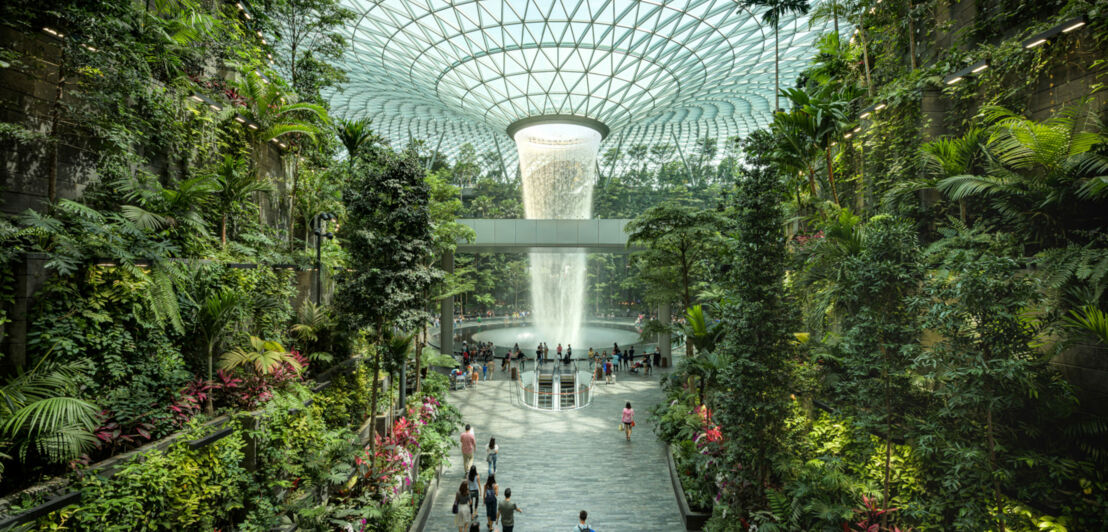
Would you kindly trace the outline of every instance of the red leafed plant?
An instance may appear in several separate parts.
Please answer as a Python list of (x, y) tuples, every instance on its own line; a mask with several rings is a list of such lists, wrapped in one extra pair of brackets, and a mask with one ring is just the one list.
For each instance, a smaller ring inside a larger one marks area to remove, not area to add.
[(881, 509), (876, 498), (873, 498), (863, 495), (863, 508), (854, 510), (856, 515), (857, 521), (853, 523), (844, 523), (843, 528), (844, 532), (858, 531), (865, 532), (903, 532), (897, 526), (882, 528), (881, 521), (889, 514), (898, 510), (897, 508)]
[(141, 441), (151, 441), (154, 425), (150, 423), (139, 423), (129, 427), (123, 427), (115, 418), (115, 414), (108, 410), (102, 410), (99, 414), (103, 421), (100, 427), (94, 431), (94, 435), (97, 439), (97, 446), (102, 449), (107, 448), (113, 455), (118, 448), (135, 444)]

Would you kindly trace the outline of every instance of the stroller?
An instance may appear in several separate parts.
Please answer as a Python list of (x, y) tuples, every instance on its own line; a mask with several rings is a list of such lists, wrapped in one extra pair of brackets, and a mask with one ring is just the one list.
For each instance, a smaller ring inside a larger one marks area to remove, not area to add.
[(463, 390), (467, 387), (469, 379), (467, 375), (459, 369), (456, 368), (450, 372), (450, 390)]

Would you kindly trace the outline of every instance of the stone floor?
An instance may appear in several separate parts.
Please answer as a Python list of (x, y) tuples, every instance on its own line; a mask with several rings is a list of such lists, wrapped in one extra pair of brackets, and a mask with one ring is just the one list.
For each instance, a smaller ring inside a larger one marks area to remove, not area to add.
[[(479, 445), (475, 459), (483, 484), (487, 468), (483, 449), (494, 436), (500, 448), (497, 477), (502, 499), (505, 488), (512, 488), (513, 499), (524, 511), (516, 516), (515, 531), (572, 530), (580, 510), (588, 510), (590, 527), (598, 531), (684, 531), (671, 484), (664, 454), (664, 446), (653, 434), (648, 410), (663, 398), (658, 382), (658, 373), (650, 377), (619, 374), (615, 385), (598, 384), (592, 405), (578, 410), (555, 412), (534, 410), (521, 405), (512, 385), (498, 370), (493, 381), (480, 383), (476, 388), (451, 392), (449, 401), (460, 408), (464, 423), (473, 424)], [(452, 499), (463, 477), (461, 452), (455, 447), (440, 486), (425, 531), (442, 532), (453, 531)], [(630, 443), (618, 429), (619, 416), (625, 402), (630, 401), (636, 412), (636, 426)], [(482, 506), (479, 513), (484, 531), (485, 512)]]

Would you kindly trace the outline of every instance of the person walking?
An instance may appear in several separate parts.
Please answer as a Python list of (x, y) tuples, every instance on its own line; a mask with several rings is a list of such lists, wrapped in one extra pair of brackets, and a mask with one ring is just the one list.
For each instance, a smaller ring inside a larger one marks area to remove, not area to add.
[(634, 360), (635, 350), (633, 345), (629, 347), (628, 352), (627, 359), (627, 363), (629, 367), (634, 363)]
[(541, 366), (543, 351), (543, 346), (540, 342), (536, 350), (536, 360), (537, 368), (540, 364)]
[(497, 466), (498, 450), (499, 452), (498, 446), (495, 441), (495, 438), (490, 438), (488, 446), (486, 449), (487, 453), (488, 473), (489, 478), (496, 472)]
[(484, 501), (487, 518), (487, 524), (490, 531), (493, 531), (493, 525), (496, 521), (498, 510), (497, 498), (498, 496), (498, 486), (495, 481), (495, 475), (490, 475), (484, 488), (483, 503)]
[(470, 509), (470, 495), (467, 482), (463, 481), (460, 485), (456, 493), (453, 507), (454, 519), (454, 523), (459, 532), (469, 532), (470, 525), (472, 521), (472, 513)]
[(471, 495), (469, 502), (470, 502), (470, 510), (472, 515), (477, 516), (476, 512), (478, 507), (478, 497), (482, 492), (481, 478), (477, 470), (476, 466), (471, 466), (467, 476), (468, 488)]
[(579, 514), (579, 522), (572, 531), (575, 532), (592, 532), (592, 530), (587, 523), (587, 519), (588, 515), (585, 510), (581, 510)]
[(626, 440), (630, 441), (631, 432), (635, 424), (634, 419), (634, 411), (631, 406), (631, 402), (626, 402), (625, 407), (622, 412), (621, 419), (621, 425), (626, 435)]
[(473, 465), (474, 455), (476, 444), (476, 437), (470, 424), (465, 424), (465, 430), (460, 437), (460, 444), (463, 457), (463, 471), (468, 472)]
[(522, 509), (511, 500), (512, 492), (510, 488), (505, 489), (505, 499), (498, 504), (498, 517), (499, 521), (502, 526), (502, 532), (513, 532), (514, 524), (515, 512), (522, 513)]

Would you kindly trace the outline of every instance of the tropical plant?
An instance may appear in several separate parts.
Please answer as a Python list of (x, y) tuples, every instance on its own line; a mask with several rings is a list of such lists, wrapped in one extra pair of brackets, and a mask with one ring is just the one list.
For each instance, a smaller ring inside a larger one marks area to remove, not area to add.
[(221, 369), (229, 371), (237, 367), (245, 365), (251, 367), (256, 375), (260, 376), (273, 373), (279, 368), (287, 366), (298, 372), (302, 369), (301, 362), (278, 342), (264, 340), (255, 336), (250, 336), (248, 346), (239, 346), (223, 354), (220, 361)]
[[(214, 373), (213, 364), (215, 352), (222, 351), (224, 347), (238, 332), (238, 327), (243, 319), (243, 310), (248, 301), (244, 295), (238, 292), (226, 288), (209, 295), (203, 300), (199, 308), (195, 324), (198, 333), (203, 340), (207, 356), (207, 377), (209, 385), (214, 385)], [(212, 394), (208, 393), (206, 403), (209, 415), (213, 412), (213, 401)]]
[(325, 350), (325, 346), (320, 345), (321, 339), (325, 339), (332, 331), (337, 324), (328, 306), (316, 304), (307, 297), (297, 311), (297, 322), (290, 327), (290, 333), (302, 342), (299, 347), (311, 361), (330, 362), (333, 358), (333, 354)]
[(1078, 309), (1072, 310), (1065, 320), (1066, 326), (1072, 330), (1079, 332), (1096, 339), (1104, 346), (1108, 347), (1108, 313), (1098, 308), (1087, 305)]
[(994, 209), (1001, 222), (1029, 236), (1028, 241), (1039, 246), (1049, 246), (1064, 241), (1072, 230), (1087, 230), (1103, 227), (1108, 219), (1102, 204), (1096, 203), (1108, 193), (1108, 159), (1098, 152), (1107, 141), (1101, 125), (1094, 123), (1092, 131), (1084, 130), (1073, 109), (1067, 109), (1042, 122), (1036, 122), (999, 107), (989, 107), (982, 112), (985, 119), (991, 123), (987, 149), (994, 161), (983, 175), (960, 175), (944, 178), (938, 182), (938, 189), (952, 199), (982, 198)]
[[(48, 356), (42, 358), (34, 367), (26, 372), (19, 370), (0, 387), (0, 458), (11, 458), (8, 452), (17, 453), (21, 461), (27, 461), (29, 455), (37, 455), (51, 463), (62, 463), (74, 459), (95, 446), (96, 440), (93, 431), (99, 424), (99, 407), (78, 397), (78, 380), (85, 378), (92, 367), (88, 361), (57, 363), (49, 361)], [(0, 462), (0, 474), (4, 468)]]
[(808, 0), (740, 0), (739, 3), (744, 7), (762, 7), (766, 8), (762, 15), (762, 21), (772, 27), (774, 34), (774, 58), (775, 74), (774, 81), (775, 111), (780, 108), (779, 101), (779, 65), (780, 61), (779, 52), (780, 37), (779, 32), (779, 25), (781, 17), (791, 13), (798, 14), (806, 14), (809, 9)]
[(371, 120), (367, 118), (359, 119), (336, 119), (337, 125), (336, 132), (340, 141), (345, 148), (350, 159), (355, 158), (361, 151), (364, 148), (383, 141), (384, 140), (371, 129)]
[[(776, 112), (771, 126), (778, 135), (789, 141), (789, 146), (796, 151), (795, 158), (808, 158), (824, 155), (827, 178), (834, 204), (839, 205), (838, 194), (835, 183), (831, 151), (832, 145), (838, 140), (840, 132), (848, 122), (847, 115), (851, 97), (837, 92), (830, 86), (825, 86), (811, 90), (802, 88), (785, 89), (781, 92), (791, 101), (792, 107), (788, 112)], [(810, 176), (813, 172), (812, 167), (808, 164)], [(814, 184), (810, 184), (814, 196)]]
[[(886, 193), (883, 201), (888, 209), (903, 200), (919, 201), (913, 196), (918, 192), (925, 190), (937, 190), (939, 182), (952, 177), (973, 175), (989, 161), (989, 155), (986, 149), (988, 134), (984, 128), (972, 127), (959, 137), (945, 137), (923, 144), (920, 148), (922, 177), (895, 182)], [(964, 224), (967, 218), (966, 199), (959, 199), (960, 219)]]
[(225, 154), (222, 159), (212, 170), (216, 186), (215, 193), (219, 211), (220, 221), (220, 238), (222, 246), (227, 244), (229, 219), (239, 210), (250, 203), (252, 195), (256, 193), (270, 191), (273, 187), (264, 181), (260, 181), (246, 169), (246, 161), (232, 155)]

